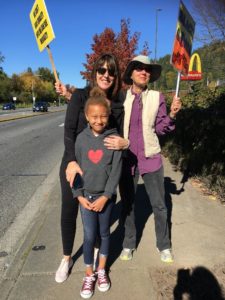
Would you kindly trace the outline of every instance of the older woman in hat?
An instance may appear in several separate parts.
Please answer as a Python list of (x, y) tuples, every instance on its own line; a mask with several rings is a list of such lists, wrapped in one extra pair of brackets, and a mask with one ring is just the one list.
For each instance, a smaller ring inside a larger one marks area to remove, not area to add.
[[(160, 253), (161, 260), (164, 262), (172, 262), (173, 258), (167, 217), (167, 208), (165, 203), (164, 190), (164, 176), (160, 145), (158, 139), (158, 135), (163, 135), (175, 129), (175, 119), (177, 114), (181, 107), (181, 103), (179, 98), (174, 97), (168, 116), (166, 110), (166, 105), (164, 97), (160, 92), (148, 89), (148, 83), (153, 82), (159, 78), (161, 73), (161, 66), (157, 64), (152, 64), (147, 56), (139, 55), (132, 60), (128, 65), (125, 71), (123, 80), (126, 84), (131, 85), (127, 92), (124, 104), (124, 119), (123, 130), (124, 138), (129, 140), (129, 148), (123, 160), (123, 172), (120, 184), (120, 189), (123, 211), (123, 217), (125, 229), (125, 236), (123, 244), (123, 250), (120, 256), (121, 260), (128, 260), (132, 259), (132, 253), (136, 246), (136, 232), (134, 212), (135, 193), (139, 176), (142, 176), (145, 186), (154, 214), (156, 238), (156, 245)], [(106, 147), (119, 148), (119, 143), (123, 142), (120, 138), (110, 137), (105, 140)], [(137, 205), (141, 205), (141, 199), (138, 199)]]

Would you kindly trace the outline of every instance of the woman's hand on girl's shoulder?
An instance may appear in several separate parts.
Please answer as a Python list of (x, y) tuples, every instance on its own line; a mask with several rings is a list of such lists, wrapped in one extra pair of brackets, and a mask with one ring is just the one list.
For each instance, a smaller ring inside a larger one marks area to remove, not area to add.
[(104, 144), (107, 149), (112, 150), (121, 150), (128, 149), (129, 145), (129, 140), (128, 140), (116, 135), (112, 135), (107, 137), (104, 139)]

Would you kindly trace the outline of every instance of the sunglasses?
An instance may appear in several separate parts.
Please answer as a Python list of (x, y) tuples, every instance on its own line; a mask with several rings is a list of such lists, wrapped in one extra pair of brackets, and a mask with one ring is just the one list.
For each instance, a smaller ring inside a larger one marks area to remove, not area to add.
[(116, 73), (114, 69), (108, 69), (104, 67), (99, 67), (98, 69), (97, 67), (97, 72), (102, 75), (105, 75), (106, 71), (108, 71), (109, 76), (113, 77), (117, 74)]
[(151, 69), (147, 66), (143, 65), (139, 65), (135, 67), (135, 70), (138, 72), (140, 72), (144, 70), (147, 71), (145, 72), (150, 74), (151, 73)]

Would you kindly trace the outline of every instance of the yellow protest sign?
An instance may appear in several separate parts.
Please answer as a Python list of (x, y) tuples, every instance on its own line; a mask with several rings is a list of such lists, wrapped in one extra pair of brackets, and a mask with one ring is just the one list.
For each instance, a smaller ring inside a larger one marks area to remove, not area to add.
[(46, 6), (44, 0), (36, 0), (31, 10), (30, 14), (30, 18), (35, 37), (40, 51), (41, 51), (49, 45), (49, 44), (55, 37), (51, 23)]

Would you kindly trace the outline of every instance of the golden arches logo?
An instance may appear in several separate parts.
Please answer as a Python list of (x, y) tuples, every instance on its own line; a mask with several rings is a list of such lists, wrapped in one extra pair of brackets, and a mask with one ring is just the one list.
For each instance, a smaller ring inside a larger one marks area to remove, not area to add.
[(193, 71), (193, 67), (195, 59), (196, 59), (196, 69), (200, 74), (201, 72), (201, 63), (200, 56), (196, 53), (194, 53), (191, 57), (189, 67), (189, 72), (192, 71)]
[[(201, 80), (202, 78), (202, 72), (200, 56), (196, 53), (194, 53), (191, 57), (189, 67), (188, 74), (187, 76), (181, 75), (181, 80)], [(196, 60), (196, 70), (193, 70), (194, 63)]]

